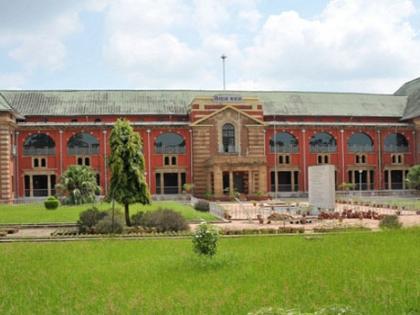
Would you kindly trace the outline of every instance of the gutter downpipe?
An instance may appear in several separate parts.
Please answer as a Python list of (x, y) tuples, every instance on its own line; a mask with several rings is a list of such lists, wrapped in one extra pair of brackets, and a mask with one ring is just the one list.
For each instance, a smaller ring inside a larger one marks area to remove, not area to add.
[(148, 153), (148, 162), (147, 160), (148, 166), (148, 180), (149, 190), (151, 187), (151, 175), (152, 177), (151, 170), (151, 153), (150, 136), (151, 130), (149, 129), (147, 129)]
[(107, 195), (108, 191), (108, 187), (107, 170), (107, 143), (106, 138), (107, 130), (103, 130), (104, 148), (104, 181), (105, 195)]
[(275, 184), (275, 199), (279, 198), (278, 197), (278, 182), (277, 163), (277, 158), (278, 160), (277, 153), (277, 139), (276, 120), (276, 115), (274, 115), (274, 120), (275, 120), (273, 128), (274, 130), (274, 136), (273, 134), (274, 143), (275, 163), (275, 176), (274, 180)]
[(340, 130), (341, 136), (341, 152), (342, 158), (341, 160), (342, 164), (341, 166), (342, 170), (341, 174), (342, 178), (342, 182), (344, 183), (345, 173), (345, 165), (344, 148), (344, 130), (342, 129)]

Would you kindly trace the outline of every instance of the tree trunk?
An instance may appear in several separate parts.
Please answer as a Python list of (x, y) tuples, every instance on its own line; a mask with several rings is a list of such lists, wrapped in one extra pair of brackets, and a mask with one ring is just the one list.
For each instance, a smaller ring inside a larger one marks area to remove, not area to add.
[(131, 226), (129, 211), (129, 205), (127, 202), (124, 206), (125, 210), (125, 216), (126, 224), (127, 226)]

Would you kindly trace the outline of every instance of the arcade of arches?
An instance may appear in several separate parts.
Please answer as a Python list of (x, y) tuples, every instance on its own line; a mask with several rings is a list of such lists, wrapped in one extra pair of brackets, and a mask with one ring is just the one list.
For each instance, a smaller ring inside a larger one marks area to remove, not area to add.
[[(376, 116), (358, 118), (355, 124), (355, 117), (303, 117), (273, 114), (272, 109), (265, 111), (264, 103), (257, 97), (250, 96), (236, 97), (197, 96), (192, 99), (188, 112), (168, 115), (163, 114), (126, 115), (142, 138), (144, 155), (146, 163), (146, 179), (152, 194), (181, 194), (186, 184), (193, 184), (195, 195), (224, 198), (235, 192), (252, 197), (270, 194), (298, 194), (308, 191), (307, 172), (309, 166), (320, 164), (333, 164), (336, 170), (336, 185), (339, 190), (342, 183), (350, 183), (353, 190), (397, 190), (406, 189), (406, 178), (409, 168), (418, 162), (418, 125), (413, 121), (400, 121), (400, 117), (382, 117), (379, 124)], [(0, 146), (5, 149), (1, 151), (0, 164), (2, 171), (2, 201), (21, 198), (44, 197), (55, 193), (55, 184), (68, 166), (76, 164), (90, 166), (97, 174), (97, 180), (105, 194), (108, 189), (110, 177), (107, 161), (110, 152), (108, 141), (113, 122), (118, 116), (90, 116), (82, 123), (82, 118), (50, 117), (42, 122), (39, 117), (27, 115), (23, 118), (13, 112), (0, 117)]]

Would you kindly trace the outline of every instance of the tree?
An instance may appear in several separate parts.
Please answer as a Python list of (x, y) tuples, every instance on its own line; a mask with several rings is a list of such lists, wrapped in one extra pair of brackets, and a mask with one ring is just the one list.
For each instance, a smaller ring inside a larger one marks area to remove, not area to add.
[(420, 165), (416, 165), (412, 167), (411, 167), (408, 173), (407, 178), (407, 182), (409, 187), (413, 189), (420, 190)]
[(114, 126), (110, 136), (110, 140), (111, 154), (109, 162), (112, 175), (111, 179), (109, 197), (110, 198), (124, 205), (125, 213), (125, 218), (127, 226), (131, 226), (129, 211), (129, 205), (138, 202), (144, 205), (150, 203), (150, 194), (144, 177), (145, 163), (142, 151), (142, 142), (139, 134), (133, 130), (128, 121), (123, 119), (118, 119)]
[(95, 174), (89, 166), (74, 165), (67, 168), (67, 169), (61, 177), (59, 184), (56, 185), (56, 187), (58, 194), (65, 197), (64, 202), (68, 204), (80, 204), (87, 203), (95, 201), (96, 195), (100, 193), (100, 188), (96, 182), (96, 178)]

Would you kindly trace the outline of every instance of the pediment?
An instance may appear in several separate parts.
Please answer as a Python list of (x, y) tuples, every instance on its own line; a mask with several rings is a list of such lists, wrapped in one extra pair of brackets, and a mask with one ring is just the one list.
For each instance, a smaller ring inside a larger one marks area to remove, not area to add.
[(253, 124), (258, 125), (265, 126), (265, 124), (262, 120), (258, 119), (247, 113), (231, 105), (227, 105), (213, 112), (208, 115), (203, 117), (191, 124), (191, 126), (205, 125), (209, 120), (219, 115), (222, 115), (227, 112), (236, 112), (240, 114), (242, 116), (250, 120)]

